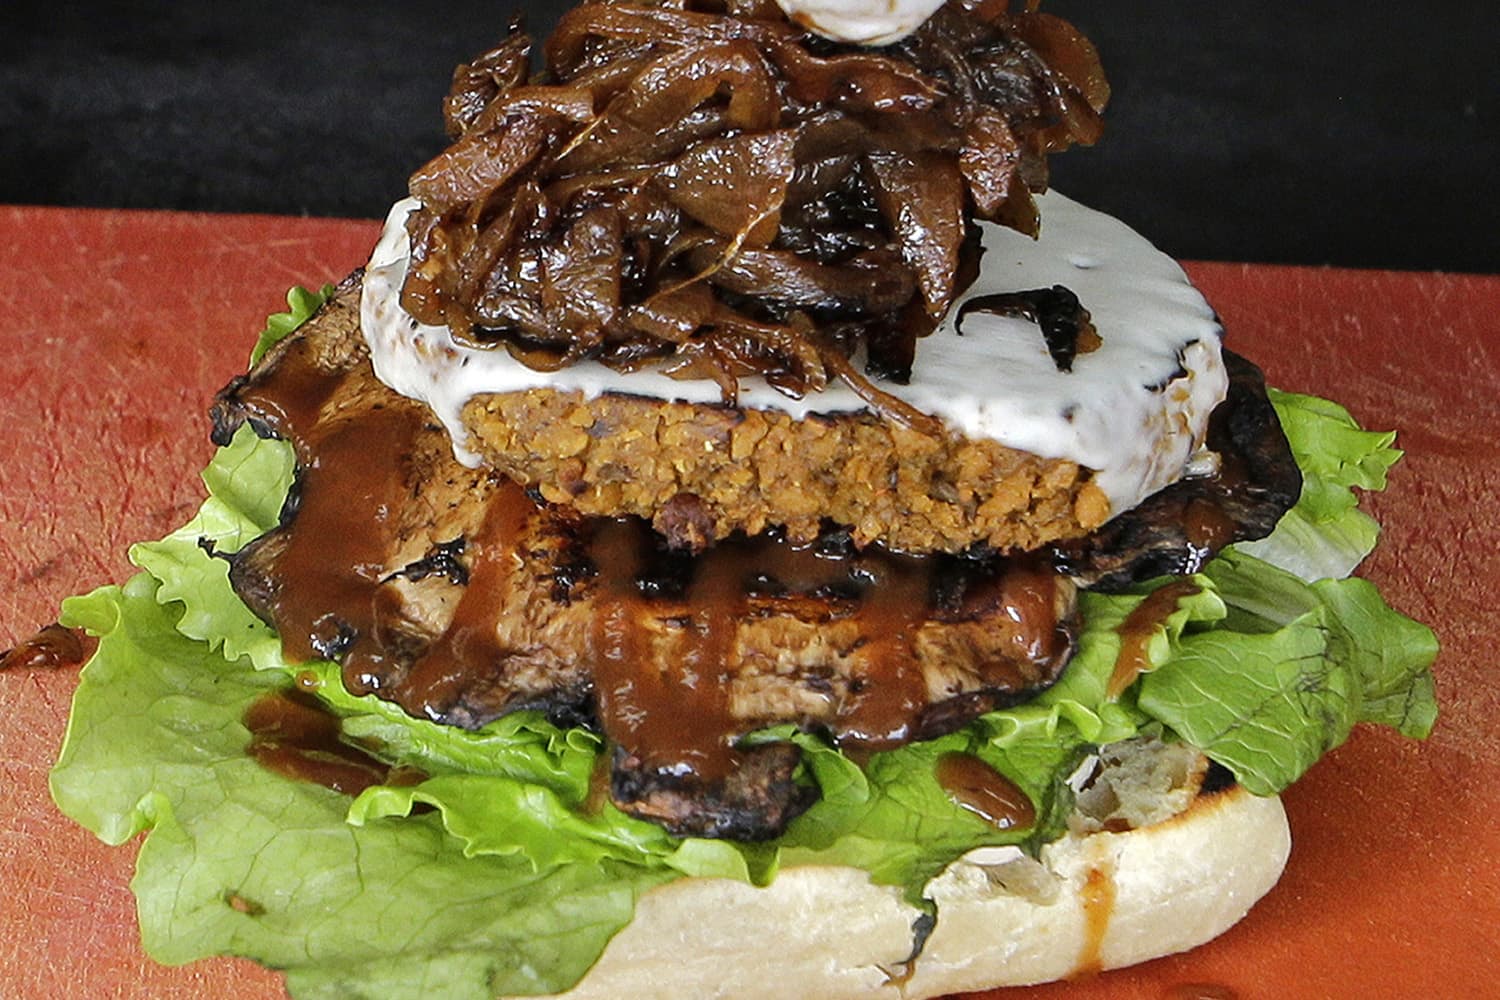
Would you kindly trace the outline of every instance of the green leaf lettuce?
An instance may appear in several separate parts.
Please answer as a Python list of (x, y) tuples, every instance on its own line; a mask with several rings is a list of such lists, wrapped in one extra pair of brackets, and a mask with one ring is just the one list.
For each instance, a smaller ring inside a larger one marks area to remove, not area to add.
[(1358, 509), (1354, 488), (1384, 490), (1387, 472), (1402, 454), (1392, 446), (1395, 433), (1362, 431), (1346, 409), (1328, 400), (1271, 389), (1268, 392), (1304, 477), (1300, 499), (1265, 540), (1237, 544), (1236, 548), (1295, 573), (1307, 581), (1348, 577), (1373, 548), (1380, 530), (1375, 520)]

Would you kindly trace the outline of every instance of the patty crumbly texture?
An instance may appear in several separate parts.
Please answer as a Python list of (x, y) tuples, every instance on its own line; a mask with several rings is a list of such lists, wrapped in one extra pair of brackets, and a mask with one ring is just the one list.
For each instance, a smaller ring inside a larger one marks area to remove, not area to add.
[(739, 531), (751, 536), (780, 525), (794, 541), (811, 541), (828, 519), (851, 528), (857, 545), (878, 542), (895, 550), (957, 552), (983, 543), (1001, 550), (1030, 550), (1051, 541), (1082, 536), (1106, 521), (1110, 504), (1087, 470), (1070, 461), (1048, 459), (948, 431), (933, 437), (868, 412), (818, 415), (800, 420), (778, 411), (667, 401), (609, 393), (587, 399), (580, 392), (538, 388), (519, 392), (476, 396), (463, 411), (469, 446), (486, 465), (538, 490), (545, 499), (596, 516), (634, 515), (646, 518), (675, 545), (696, 550)]

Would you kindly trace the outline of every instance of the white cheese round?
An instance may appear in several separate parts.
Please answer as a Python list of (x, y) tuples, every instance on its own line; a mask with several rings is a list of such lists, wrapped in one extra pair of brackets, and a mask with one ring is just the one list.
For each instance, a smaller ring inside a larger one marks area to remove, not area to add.
[[(1203, 441), (1210, 412), (1228, 388), (1221, 355), (1221, 328), (1208, 304), (1176, 263), (1123, 223), (1053, 192), (1039, 197), (1043, 232), (1037, 241), (1004, 227), (984, 224), (980, 274), (932, 335), (919, 340), (910, 384), (879, 383), (881, 388), (968, 437), (985, 437), (1044, 458), (1066, 459), (1092, 470), (1114, 513), (1128, 509), (1181, 476)], [(520, 391), (541, 386), (593, 396), (610, 391), (695, 403), (718, 403), (721, 391), (712, 380), (677, 380), (650, 370), (623, 375), (595, 362), (582, 362), (548, 374), (529, 369), (504, 350), (467, 347), (454, 342), (446, 328), (419, 324), (398, 302), (410, 252), (404, 221), (417, 203), (409, 199), (395, 204), (366, 269), (360, 315), (377, 377), (396, 391), (427, 403), (450, 432), (458, 458), (473, 466), (479, 459), (466, 448), (461, 409), (474, 395)], [(1057, 368), (1035, 323), (976, 310), (965, 317), (961, 335), (953, 322), (964, 301), (975, 296), (1052, 287), (1068, 287), (1090, 313), (1101, 342), (1095, 351), (1079, 354), (1067, 373)], [(840, 382), (798, 401), (755, 379), (742, 380), (740, 406), (784, 411), (795, 417), (866, 409), (864, 402)]]

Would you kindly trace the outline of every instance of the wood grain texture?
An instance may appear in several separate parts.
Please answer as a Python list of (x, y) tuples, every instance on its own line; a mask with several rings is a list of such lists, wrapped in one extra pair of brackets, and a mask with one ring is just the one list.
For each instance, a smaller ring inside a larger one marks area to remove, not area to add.
[[(1337, 397), (1370, 427), (1399, 426), (1407, 458), (1394, 472), (1389, 492), (1368, 502), (1387, 527), (1384, 546), (1364, 569), (1396, 606), (1435, 626), (1445, 647), (1436, 669), (1443, 714), (1430, 741), (1412, 744), (1384, 731), (1361, 730), (1286, 795), (1296, 846), (1282, 884), (1238, 928), (1199, 951), (1078, 982), (994, 994), (996, 998), (1163, 998), (1176, 985), (1212, 982), (1249, 997), (1491, 995), (1500, 971), (1500, 781), (1500, 690), (1492, 680), (1497, 659), (1493, 611), (1500, 588), (1500, 470), (1495, 438), (1500, 412), (1500, 278), (1213, 265), (1189, 268), (1224, 318), (1234, 348), (1258, 361), (1278, 386)], [(0, 650), (55, 619), (58, 599), (127, 576), (126, 546), (176, 527), (202, 498), (196, 473), (210, 453), (204, 410), (214, 390), (241, 368), (266, 313), (282, 310), (286, 286), (334, 280), (362, 262), (377, 231), (375, 223), (0, 207)], [(46, 772), (62, 737), (74, 670), (0, 675), (0, 886), (0, 997), (280, 997), (279, 976), (229, 958), (171, 970), (154, 965), (139, 952), (129, 882), (134, 851), (107, 849), (54, 811), (46, 792)]]

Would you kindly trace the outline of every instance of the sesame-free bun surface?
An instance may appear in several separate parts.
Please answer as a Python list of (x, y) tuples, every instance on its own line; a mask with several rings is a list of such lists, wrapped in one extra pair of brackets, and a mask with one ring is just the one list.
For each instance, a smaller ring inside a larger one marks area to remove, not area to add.
[(938, 925), (915, 962), (907, 966), (916, 911), (902, 903), (899, 888), (872, 885), (862, 871), (835, 867), (786, 868), (765, 889), (727, 880), (686, 879), (660, 887), (640, 899), (635, 920), (614, 939), (584, 981), (563, 996), (572, 1000), (630, 998), (754, 998), (758, 1000), (917, 1000), (955, 992), (1050, 981), (1094, 970), (1125, 966), (1197, 946), (1230, 928), (1275, 884), (1289, 855), (1290, 837), (1280, 800), (1253, 796), (1238, 787), (1198, 798), (1181, 814), (1152, 826), (1121, 833), (1070, 834), (1043, 849), (1039, 863), (977, 852), (954, 864), (928, 888), (938, 905)]

